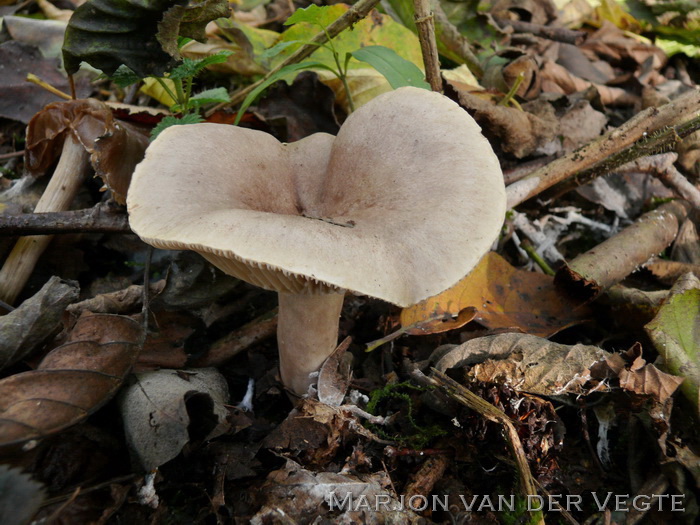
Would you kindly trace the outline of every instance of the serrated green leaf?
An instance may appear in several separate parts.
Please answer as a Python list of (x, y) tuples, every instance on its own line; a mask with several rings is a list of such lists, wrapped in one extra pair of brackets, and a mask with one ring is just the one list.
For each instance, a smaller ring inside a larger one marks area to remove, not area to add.
[(672, 373), (686, 378), (680, 388), (686, 397), (698, 407), (700, 401), (698, 397), (700, 386), (700, 282), (695, 276), (683, 276), (673, 287), (666, 302), (661, 306), (656, 316), (645, 328), (659, 353), (663, 358), (668, 369)]
[(297, 9), (284, 23), (284, 25), (293, 25), (301, 22), (310, 23), (324, 28), (327, 27), (336, 20), (340, 16), (329, 6), (318, 6), (312, 3), (309, 7), (302, 9)]
[(238, 110), (234, 125), (238, 125), (246, 110), (258, 97), (265, 89), (279, 80), (283, 80), (291, 76), (298, 71), (305, 69), (310, 69), (318, 67), (327, 68), (325, 64), (314, 62), (301, 62), (303, 63), (291, 64), (284, 67), (269, 77), (252, 91), (248, 95), (244, 100)]
[(160, 133), (169, 127), (177, 125), (195, 124), (203, 122), (204, 120), (199, 114), (188, 114), (181, 117), (169, 116), (164, 117), (153, 129), (151, 132), (151, 141), (155, 140)]
[(202, 59), (196, 59), (184, 58), (181, 64), (176, 67), (169, 73), (168, 78), (173, 79), (183, 79), (197, 76), (200, 72), (208, 66), (213, 64), (226, 62), (227, 57), (233, 53), (227, 50), (223, 50)]
[(121, 88), (125, 88), (138, 82), (142, 79), (137, 75), (131, 69), (124, 65), (122, 65), (115, 71), (111, 78), (112, 82), (116, 85)]
[(424, 79), (424, 74), (416, 65), (400, 56), (394, 51), (384, 46), (368, 46), (352, 52), (352, 56), (358, 60), (368, 63), (383, 75), (387, 80), (393, 89), (406, 86), (410, 86), (422, 88), (430, 90), (430, 86)]
[[(203, 106), (211, 104), (226, 103), (230, 102), (230, 98), (226, 89), (221, 87), (203, 91), (191, 97), (188, 102), (188, 109), (197, 109)], [(182, 111), (182, 108), (177, 104), (171, 107), (171, 111), (176, 112)]]
[[(159, 30), (159, 24), (166, 11), (182, 2), (178, 0), (89, 0), (76, 9), (68, 24), (64, 38), (63, 53), (65, 69), (70, 74), (76, 74), (83, 60), (111, 77), (123, 63), (141, 77), (160, 76), (176, 65), (176, 61), (161, 47), (161, 41), (173, 46), (177, 52), (177, 33), (173, 33), (175, 25), (185, 37), (198, 37), (197, 29), (204, 24), (205, 12), (210, 16), (222, 16), (210, 8), (205, 11), (196, 0), (190, 0), (192, 4), (182, 7), (184, 14), (179, 18), (174, 18), (170, 26)], [(205, 5), (227, 5), (225, 0), (205, 0)]]

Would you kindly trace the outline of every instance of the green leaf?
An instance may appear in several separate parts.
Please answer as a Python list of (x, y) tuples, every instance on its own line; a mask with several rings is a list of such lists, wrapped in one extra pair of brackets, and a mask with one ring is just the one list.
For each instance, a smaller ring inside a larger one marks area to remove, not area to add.
[[(189, 100), (187, 109), (197, 109), (205, 105), (212, 104), (225, 103), (230, 102), (230, 98), (226, 89), (221, 87), (202, 91), (202, 92), (192, 96)], [(179, 105), (172, 106), (170, 111), (177, 112), (183, 111), (182, 110)]]
[(171, 126), (179, 125), (194, 124), (203, 122), (204, 120), (199, 114), (187, 114), (179, 118), (174, 116), (166, 116), (155, 126), (151, 132), (151, 141), (155, 140), (160, 133)]
[(312, 4), (308, 7), (303, 9), (297, 9), (284, 23), (284, 25), (290, 25), (302, 22), (310, 23), (319, 26), (323, 28), (327, 27), (336, 20), (340, 16), (329, 6), (322, 6), (322, 7)]
[(122, 65), (115, 71), (111, 78), (112, 82), (116, 85), (121, 88), (125, 88), (138, 82), (142, 79), (131, 70), (131, 69), (124, 65)]
[(666, 302), (661, 306), (656, 316), (645, 328), (660, 355), (662, 356), (669, 371), (685, 378), (680, 388), (683, 393), (697, 408), (700, 402), (699, 398), (700, 380), (700, 279), (691, 275), (685, 275), (673, 287)]
[(318, 67), (327, 68), (325, 64), (314, 62), (300, 62), (302, 63), (292, 64), (284, 67), (269, 77), (246, 96), (239, 109), (233, 125), (238, 125), (246, 110), (258, 97), (265, 89), (276, 82), (285, 78), (303, 69), (310, 69)]
[(368, 46), (352, 52), (352, 56), (358, 60), (368, 63), (383, 75), (388, 81), (392, 88), (396, 89), (400, 87), (409, 86), (422, 88), (430, 90), (429, 84), (425, 81), (423, 72), (413, 63), (401, 57), (393, 50), (383, 46)]
[[(354, 25), (352, 30), (343, 31), (333, 39), (333, 45), (340, 57), (366, 46), (377, 45), (383, 45), (394, 49), (400, 56), (418, 65), (422, 64), (422, 58), (418, 38), (409, 30), (386, 15), (377, 14), (359, 21)], [(301, 22), (287, 29), (280, 37), (280, 42), (297, 42), (279, 51), (281, 52), (271, 60), (271, 67), (275, 66), (292, 54), (305, 42), (309, 42), (318, 32), (318, 27), (309, 23)], [(335, 67), (335, 62), (332, 52), (325, 47), (321, 47), (312, 54), (312, 59), (330, 66)], [(326, 7), (333, 21), (347, 12), (348, 6), (341, 4)], [(350, 69), (363, 68), (368, 67), (354, 59), (348, 64)]]
[[(210, 15), (215, 18), (228, 9), (226, 0), (206, 0), (202, 3), (191, 0), (192, 5), (179, 6), (184, 12), (173, 13), (166, 26), (158, 27), (166, 11), (183, 2), (179, 0), (89, 0), (76, 9), (68, 24), (64, 38), (63, 53), (65, 69), (70, 74), (76, 74), (83, 60), (111, 77), (122, 64), (128, 66), (138, 77), (161, 76), (177, 64), (172, 56), (162, 49), (161, 41), (176, 50), (173, 56), (177, 56), (177, 28), (183, 36), (197, 38), (206, 23), (205, 19)], [(219, 9), (212, 9), (212, 5), (219, 5)]]
[(228, 56), (230, 56), (233, 52), (226, 50), (222, 50), (205, 58), (196, 60), (187, 58), (183, 59), (182, 63), (173, 69), (167, 77), (171, 79), (182, 79), (195, 77), (204, 69), (208, 66), (213, 64), (226, 62)]

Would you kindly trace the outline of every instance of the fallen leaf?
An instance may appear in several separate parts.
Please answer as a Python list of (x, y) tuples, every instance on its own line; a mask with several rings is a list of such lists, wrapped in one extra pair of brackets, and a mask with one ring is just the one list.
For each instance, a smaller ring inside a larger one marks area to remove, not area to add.
[(81, 316), (71, 333), (74, 339), (50, 352), (35, 370), (13, 375), (0, 381), (0, 447), (8, 447), (51, 435), (79, 422), (98, 409), (113, 396), (130, 370), (139, 352), (142, 331), (140, 324), (127, 317), (101, 314)]
[(78, 299), (79, 291), (77, 283), (62, 280), (54, 276), (33, 296), (25, 301), (16, 309), (0, 318), (0, 369), (12, 364), (29, 355), (50, 336), (54, 334), (61, 326), (61, 320), (66, 307)]
[(434, 367), (443, 373), (446, 369), (463, 367), (468, 365), (472, 367), (470, 374), (482, 381), (505, 384), (517, 391), (543, 395), (559, 395), (568, 393), (583, 394), (587, 392), (584, 387), (590, 379), (590, 368), (596, 363), (604, 359), (609, 354), (598, 347), (589, 345), (565, 345), (554, 343), (542, 338), (525, 334), (502, 334), (478, 338), (453, 348), (440, 358)]
[(537, 116), (532, 113), (516, 108), (499, 105), (491, 98), (484, 98), (466, 90), (460, 89), (448, 83), (449, 88), (446, 92), (447, 96), (452, 96), (458, 103), (470, 113), (482, 128), (483, 132), (493, 145), (498, 144), (503, 151), (519, 158), (527, 157), (544, 145), (552, 141), (558, 130), (557, 121), (553, 109), (548, 117)]
[(683, 394), (698, 408), (700, 404), (699, 394), (700, 390), (700, 279), (692, 274), (685, 274), (672, 288), (668, 299), (661, 307), (655, 318), (644, 327), (670, 372), (685, 379), (681, 387)]
[[(391, 480), (385, 472), (352, 475), (344, 473), (322, 472), (316, 473), (305, 469), (295, 462), (289, 459), (283, 468), (270, 473), (260, 491), (263, 496), (262, 508), (251, 518), (251, 523), (306, 523), (309, 517), (319, 517), (324, 516), (332, 523), (388, 523), (417, 524), (426, 521), (410, 510), (409, 505), (402, 505), (391, 489)], [(385, 501), (386, 505), (375, 508), (375, 501)]]
[(317, 384), (318, 396), (320, 402), (332, 406), (340, 406), (344, 399), (352, 378), (352, 354), (346, 352), (351, 342), (351, 338), (347, 337), (324, 362), (319, 372), (319, 376)]
[(0, 523), (11, 525), (24, 525), (30, 523), (32, 516), (36, 513), (45, 497), (43, 485), (33, 480), (26, 474), (22, 473), (17, 469), (12, 469), (5, 465), (0, 465)]
[(44, 20), (20, 16), (5, 16), (3, 19), (3, 25), (14, 41), (32, 46), (38, 48), (43, 56), (51, 59), (60, 57), (66, 25), (65, 21)]
[(179, 455), (183, 447), (193, 439), (213, 439), (228, 430), (226, 420), (228, 412), (224, 405), (229, 397), (226, 381), (220, 373), (211, 367), (206, 369), (164, 370), (135, 374), (135, 382), (121, 392), (118, 400), (123, 419), (127, 443), (146, 471), (151, 471)]
[(548, 337), (567, 327), (583, 322), (590, 317), (590, 311), (556, 289), (551, 276), (516, 269), (498, 254), (491, 252), (484, 257), (473, 271), (454, 286), (442, 293), (403, 310), (401, 314), (401, 325), (405, 327), (444, 315), (451, 318), (470, 306), (477, 309), (475, 320), (490, 329), (515, 328), (534, 335)]
[(278, 138), (285, 142), (293, 142), (317, 132), (323, 132), (335, 135), (340, 128), (334, 112), (335, 97), (331, 89), (319, 81), (318, 77), (315, 73), (308, 71), (299, 74), (290, 86), (285, 82), (278, 82), (269, 89), (266, 96), (258, 102), (258, 111), (275, 131)]
[[(45, 59), (38, 50), (32, 46), (13, 41), (9, 41), (0, 44), (0, 117), (27, 123), (42, 108), (46, 105), (56, 101), (57, 96), (26, 80), (28, 74), (32, 73), (61, 91), (69, 91), (68, 81), (58, 69), (59, 63), (58, 59)], [(78, 84), (78, 95), (85, 95), (89, 90), (84, 85)]]

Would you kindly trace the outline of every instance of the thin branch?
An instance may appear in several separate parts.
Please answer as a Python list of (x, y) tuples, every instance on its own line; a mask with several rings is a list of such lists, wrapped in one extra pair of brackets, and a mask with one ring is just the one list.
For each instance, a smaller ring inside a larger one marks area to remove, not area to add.
[(0, 237), (7, 236), (20, 236), (77, 233), (130, 233), (127, 215), (122, 209), (116, 209), (107, 205), (98, 205), (89, 209), (71, 211), (21, 214), (16, 216), (0, 215)]
[(23, 149), (19, 151), (2, 154), (0, 154), (0, 160), (5, 160), (17, 157), (19, 157), (23, 156), (25, 152)]
[(580, 172), (573, 177), (551, 187), (540, 196), (543, 201), (550, 202), (564, 194), (588, 183), (600, 176), (608, 173), (635, 160), (675, 149), (682, 140), (700, 128), (700, 116), (686, 123), (676, 126), (671, 126), (645, 136), (630, 146), (612, 155), (595, 166)]
[[(700, 90), (693, 90), (658, 108), (649, 108), (639, 113), (624, 124), (590, 143), (554, 161), (515, 183), (507, 187), (508, 206), (512, 208), (563, 181), (603, 162), (648, 135), (669, 126), (678, 126), (679, 122), (684, 123), (665, 135), (670, 141), (675, 142), (675, 136), (687, 131), (686, 126), (690, 124), (686, 117), (690, 114), (690, 119), (697, 119), (700, 112)], [(625, 162), (634, 159), (626, 158)], [(660, 141), (660, 136), (655, 139)]]
[(246, 97), (250, 93), (270, 77), (286, 66), (300, 62), (309, 56), (323, 44), (327, 42), (329, 38), (333, 38), (341, 32), (366, 17), (373, 8), (378, 4), (380, 0), (360, 0), (346, 12), (323, 31), (320, 32), (311, 39), (310, 43), (302, 46), (281, 63), (266, 74), (265, 77), (243, 89), (231, 93), (231, 101), (227, 103), (218, 105), (207, 112), (205, 116), (209, 116), (219, 109), (228, 106), (234, 106), (240, 104)]
[(503, 29), (511, 26), (516, 33), (530, 33), (536, 36), (554, 41), (576, 45), (580, 45), (585, 41), (587, 34), (582, 31), (576, 31), (561, 27), (553, 27), (521, 21), (496, 18), (496, 23)]
[(430, 0), (414, 0), (414, 18), (418, 33), (425, 71), (426, 79), (430, 85), (432, 90), (436, 92), (441, 92), (443, 88), (435, 31), (434, 15), (430, 10)]

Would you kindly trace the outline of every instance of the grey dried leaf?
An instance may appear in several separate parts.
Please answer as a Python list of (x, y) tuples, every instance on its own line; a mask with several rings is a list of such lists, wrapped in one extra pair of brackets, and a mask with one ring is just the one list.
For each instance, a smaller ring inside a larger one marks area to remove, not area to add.
[(0, 370), (22, 359), (30, 354), (43, 342), (60, 328), (62, 315), (67, 306), (78, 299), (79, 291), (77, 283), (70, 281), (66, 281), (54, 276), (33, 296), (25, 301), (16, 309), (10, 313), (0, 318)]

